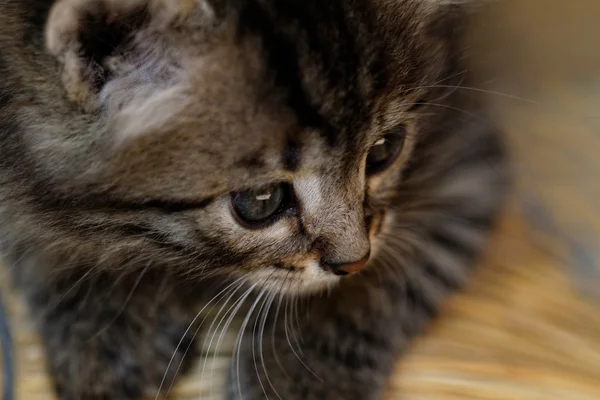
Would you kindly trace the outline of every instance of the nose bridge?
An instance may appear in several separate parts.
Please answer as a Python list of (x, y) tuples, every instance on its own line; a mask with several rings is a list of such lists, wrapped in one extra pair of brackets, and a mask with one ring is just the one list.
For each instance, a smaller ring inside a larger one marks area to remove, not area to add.
[(364, 195), (360, 190), (343, 185), (336, 185), (328, 196), (327, 207), (324, 208), (322, 217), (318, 229), (318, 240), (322, 257), (329, 263), (350, 263), (362, 259), (369, 253), (370, 245), (364, 218), (363, 201)]

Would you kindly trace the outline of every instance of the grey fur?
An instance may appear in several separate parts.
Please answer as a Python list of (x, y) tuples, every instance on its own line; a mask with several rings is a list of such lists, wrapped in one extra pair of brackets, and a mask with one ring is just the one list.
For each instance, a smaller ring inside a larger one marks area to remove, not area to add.
[[(48, 351), (49, 367), (61, 399), (134, 399), (170, 386), (186, 349), (194, 344), (189, 327), (197, 311), (219, 290), (237, 279), (255, 289), (248, 301), (265, 301), (265, 306), (257, 308), (247, 329), (260, 328), (260, 335), (244, 335), (238, 360), (231, 366), (230, 399), (374, 399), (380, 396), (394, 363), (410, 340), (434, 314), (443, 298), (464, 283), (499, 209), (507, 187), (506, 162), (499, 132), (489, 123), (483, 102), (457, 86), (469, 84), (459, 43), (467, 12), (464, 5), (428, 0), (179, 0), (0, 0), (0, 152), (0, 243), (18, 287), (25, 294)], [(291, 182), (296, 195), (294, 210), (263, 229), (246, 229), (232, 217), (229, 194), (279, 181)], [(394, 164), (374, 177), (365, 177), (365, 159), (372, 144), (390, 129), (401, 124), (408, 132), (404, 149)], [(370, 252), (371, 260), (363, 271), (340, 279), (323, 265), (352, 263)], [(300, 353), (289, 340), (288, 307), (301, 296), (304, 306), (293, 327), (293, 336), (302, 338)]]

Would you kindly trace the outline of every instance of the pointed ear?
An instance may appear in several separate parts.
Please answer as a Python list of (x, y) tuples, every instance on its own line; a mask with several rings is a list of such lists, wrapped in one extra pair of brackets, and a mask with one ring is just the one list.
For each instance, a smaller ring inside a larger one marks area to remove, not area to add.
[(69, 100), (77, 104), (87, 111), (94, 111), (102, 104), (100, 93), (108, 82), (135, 68), (143, 68), (144, 63), (160, 61), (161, 55), (159, 51), (154, 54), (154, 60), (149, 60), (148, 49), (137, 46), (135, 42), (146, 38), (146, 43), (161, 35), (171, 24), (183, 24), (188, 17), (196, 18), (202, 13), (204, 22), (211, 16), (211, 9), (206, 0), (58, 0), (51, 10), (46, 26), (45, 37), (48, 51), (57, 57), (63, 68), (62, 79)]
[(97, 107), (97, 94), (106, 81), (113, 67), (106, 61), (126, 45), (134, 31), (140, 28), (145, 22), (147, 15), (143, 2), (126, 0), (118, 1), (60, 0), (52, 7), (46, 27), (46, 45), (49, 51), (59, 59), (63, 68), (62, 79), (69, 100), (90, 111)]

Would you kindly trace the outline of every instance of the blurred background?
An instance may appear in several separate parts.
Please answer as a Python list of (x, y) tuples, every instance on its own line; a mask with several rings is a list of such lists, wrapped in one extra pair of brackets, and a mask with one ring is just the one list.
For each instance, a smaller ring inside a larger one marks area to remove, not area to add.
[(406, 359), (399, 362), (398, 371), (389, 391), (389, 399), (433, 400), (476, 399), (495, 400), (522, 399), (567, 400), (600, 399), (600, 40), (600, 0), (499, 0), (490, 2), (473, 18), (468, 45), (472, 69), (479, 78), (475, 89), (486, 92), (495, 109), (494, 117), (505, 129), (514, 160), (515, 192), (480, 270), (467, 290), (450, 301), (442, 317), (417, 344)]
[[(488, 2), (473, 19), (467, 44), (473, 71), (478, 75), (477, 86), (457, 90), (475, 90), (485, 92), (494, 106), (494, 117), (505, 129), (515, 164), (516, 188), (488, 251), (468, 289), (450, 299), (441, 316), (400, 362), (389, 387), (388, 400), (452, 400), (457, 399), (510, 400), (600, 400), (600, 39), (600, 0), (498, 0)], [(42, 353), (18, 302), (12, 301), (11, 306), (17, 343), (18, 369), (18, 399), (36, 400), (51, 399), (47, 378), (44, 373)], [(227, 354), (217, 359), (213, 381), (190, 376), (177, 389), (175, 399), (220, 398), (221, 379), (219, 374), (227, 363)]]
[(515, 162), (515, 177), (517, 181), (517, 199), (528, 223), (561, 242), (563, 261), (562, 266), (589, 296), (600, 298), (600, 218), (600, 71), (600, 0), (576, 0), (569, 2), (554, 0), (502, 0), (493, 2), (474, 18), (470, 41), (473, 68), (479, 76), (478, 88), (486, 91), (497, 112), (495, 116), (505, 129)]

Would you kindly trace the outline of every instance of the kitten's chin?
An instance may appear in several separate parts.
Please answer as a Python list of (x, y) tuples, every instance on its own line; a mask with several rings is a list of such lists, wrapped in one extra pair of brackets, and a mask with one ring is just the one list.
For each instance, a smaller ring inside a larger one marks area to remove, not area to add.
[(250, 273), (247, 277), (248, 281), (258, 289), (273, 292), (284, 295), (310, 295), (326, 291), (336, 286), (340, 281), (340, 277), (332, 273), (323, 270), (316, 261), (306, 263), (305, 268), (299, 269), (285, 269), (273, 267)]

